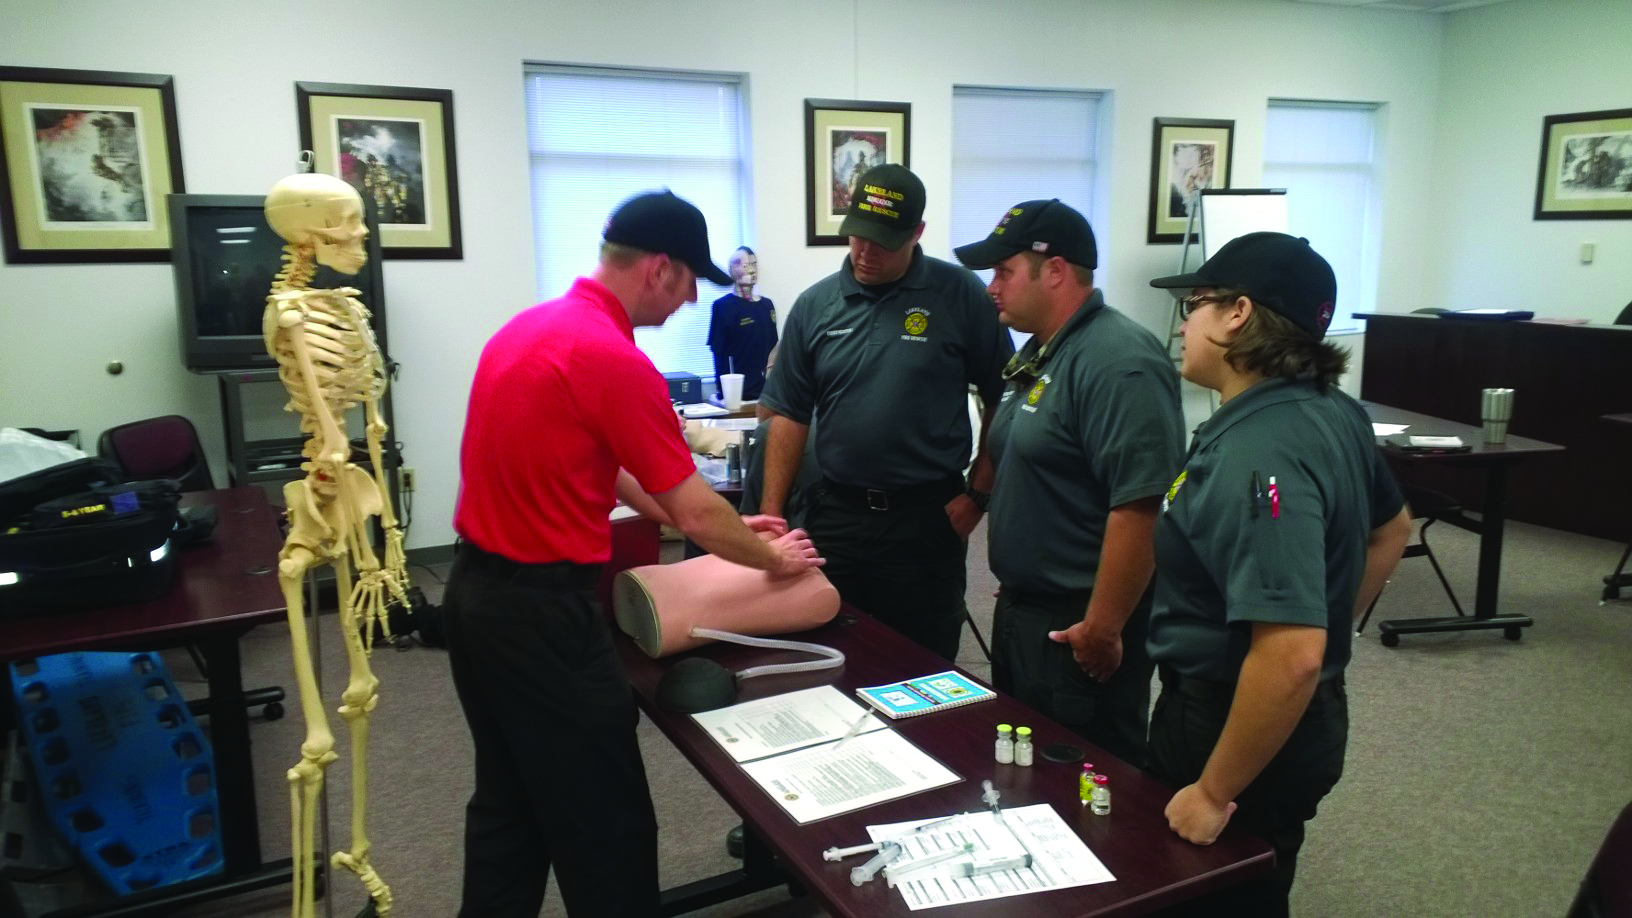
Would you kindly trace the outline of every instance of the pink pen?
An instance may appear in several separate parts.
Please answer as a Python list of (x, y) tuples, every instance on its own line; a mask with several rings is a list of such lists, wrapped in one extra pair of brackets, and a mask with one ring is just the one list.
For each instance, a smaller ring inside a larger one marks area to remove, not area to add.
[(1271, 513), (1272, 519), (1278, 519), (1279, 513), (1279, 495), (1275, 476), (1270, 476), (1268, 489), (1271, 505)]

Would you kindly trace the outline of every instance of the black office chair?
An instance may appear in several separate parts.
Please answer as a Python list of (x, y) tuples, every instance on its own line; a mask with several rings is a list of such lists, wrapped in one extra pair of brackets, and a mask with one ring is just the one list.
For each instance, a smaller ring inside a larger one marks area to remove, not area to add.
[(1618, 315), (1612, 324), (1618, 325), (1632, 325), (1632, 302), (1629, 302)]
[[(1466, 615), (1426, 539), (1427, 530), (1435, 521), (1461, 513), (1461, 508), (1447, 495), (1416, 486), (1402, 484), (1401, 488), (1411, 512), (1412, 520), (1423, 520), (1417, 531), (1417, 543), (1406, 545), (1402, 558), (1427, 557), (1458, 616)], [(1381, 591), (1369, 606), (1356, 628), (1356, 635), (1362, 632), (1382, 596)], [(1398, 636), (1385, 634), (1382, 642), (1387, 646), (1398, 644)]]
[[(193, 424), (184, 416), (168, 415), (123, 424), (104, 431), (98, 440), (98, 456), (117, 462), (129, 480), (172, 479), (178, 481), (182, 492), (213, 489), (214, 484), (202, 443)], [(245, 707), (264, 706), (263, 714), (267, 720), (278, 720), (283, 714), (284, 690), (278, 686), (244, 691)], [(196, 646), (188, 644), (187, 649), (200, 674), (208, 679), (208, 665)], [(207, 698), (188, 703), (194, 714), (207, 713)]]

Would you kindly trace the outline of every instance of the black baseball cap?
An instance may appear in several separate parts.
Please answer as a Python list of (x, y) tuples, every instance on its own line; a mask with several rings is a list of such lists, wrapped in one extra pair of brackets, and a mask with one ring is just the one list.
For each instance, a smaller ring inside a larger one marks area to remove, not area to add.
[(1091, 270), (1097, 268), (1097, 247), (1091, 227), (1081, 213), (1056, 199), (1025, 201), (1008, 209), (986, 240), (957, 247), (954, 252), (959, 261), (967, 267), (975, 269), (989, 268), (1023, 251), (1037, 252), (1047, 257), (1060, 257), (1072, 264)]
[(852, 194), (849, 210), (839, 229), (839, 235), (861, 237), (892, 251), (898, 250), (910, 240), (921, 223), (926, 197), (924, 186), (919, 178), (902, 165), (886, 164), (871, 168), (860, 177)]
[(638, 194), (621, 204), (608, 219), (602, 236), (606, 241), (651, 253), (667, 255), (687, 265), (695, 274), (721, 286), (731, 286), (731, 277), (712, 262), (705, 217), (697, 207), (669, 191)]
[(1194, 272), (1158, 278), (1150, 281), (1151, 286), (1159, 288), (1183, 288), (1210, 287), (1243, 289), (1252, 300), (1267, 307), (1318, 339), (1323, 337), (1332, 318), (1336, 294), (1335, 275), (1326, 260), (1312, 249), (1307, 239), (1274, 232), (1256, 232), (1237, 237), (1225, 245)]

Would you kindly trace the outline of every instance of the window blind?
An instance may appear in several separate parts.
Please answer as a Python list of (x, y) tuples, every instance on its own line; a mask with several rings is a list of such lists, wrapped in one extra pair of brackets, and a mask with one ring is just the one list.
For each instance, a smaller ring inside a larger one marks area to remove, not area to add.
[(1354, 103), (1271, 100), (1267, 110), (1263, 174), (1264, 187), (1286, 187), (1289, 227), (1293, 234), (1308, 238), (1312, 246), (1331, 264), (1338, 282), (1338, 307), (1328, 332), (1357, 332), (1362, 326), (1351, 314), (1376, 309), (1380, 212), (1375, 160), (1376, 106)]
[[(724, 268), (732, 251), (746, 240), (747, 191), (742, 90), (740, 76), (592, 68), (537, 64), (526, 67), (525, 79), (537, 298), (560, 297), (577, 277), (589, 274), (596, 266), (604, 222), (619, 203), (640, 192), (668, 189), (698, 206), (706, 218), (715, 263)], [(713, 375), (712, 355), (706, 344), (712, 301), (730, 291), (699, 279), (698, 303), (685, 305), (660, 328), (636, 328), (636, 343), (662, 372), (689, 372), (705, 378)]]

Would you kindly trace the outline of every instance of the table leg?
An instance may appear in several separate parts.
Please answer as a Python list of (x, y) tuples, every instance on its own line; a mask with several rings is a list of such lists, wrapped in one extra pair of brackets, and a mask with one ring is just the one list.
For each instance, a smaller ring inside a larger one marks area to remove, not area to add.
[(1479, 529), (1480, 543), (1474, 616), (1383, 621), (1379, 624), (1380, 640), (1386, 646), (1397, 646), (1401, 634), (1501, 629), (1507, 639), (1518, 640), (1523, 632), (1519, 629), (1533, 625), (1531, 617), (1514, 614), (1498, 614), (1499, 580), (1504, 537), (1508, 462), (1497, 462), (1488, 465), (1485, 497)]
[(786, 883), (790, 884), (790, 892), (795, 892), (794, 880), (776, 860), (775, 855), (751, 827), (745, 826), (742, 868), (666, 890), (661, 893), (660, 915), (665, 917), (680, 915), (748, 895)]
[(258, 868), (261, 862), (257, 809), (254, 792), (248, 716), (243, 697), (238, 633), (230, 633), (202, 641), (201, 648), (209, 665), (209, 725), (217, 772), (216, 788), (219, 801), (225, 872), (229, 877)]

